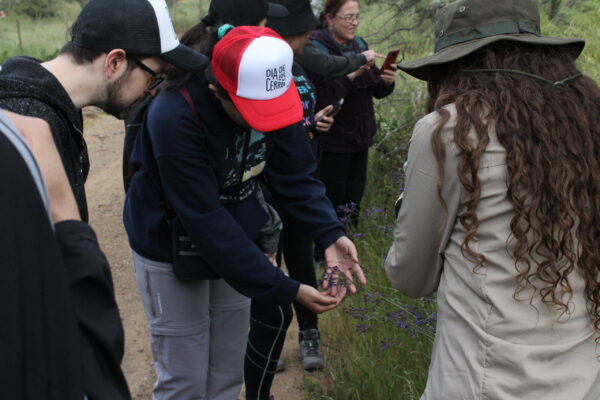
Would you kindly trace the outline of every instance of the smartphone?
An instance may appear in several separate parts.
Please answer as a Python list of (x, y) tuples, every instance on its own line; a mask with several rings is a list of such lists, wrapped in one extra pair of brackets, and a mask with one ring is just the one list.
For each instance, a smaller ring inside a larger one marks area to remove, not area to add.
[(345, 99), (341, 98), (333, 104), (333, 106), (332, 110), (325, 114), (324, 114), (319, 118), (314, 120), (314, 122), (315, 124), (320, 121), (323, 117), (328, 117), (332, 115), (338, 111), (340, 109), (344, 102), (344, 100)]
[(400, 49), (397, 49), (390, 51), (387, 55), (381, 68), (380, 69), (380, 73), (387, 69), (391, 69), (391, 65), (395, 63), (400, 51)]
[(336, 113), (342, 106), (344, 102), (344, 98), (341, 98), (333, 104), (333, 107), (331, 111), (326, 114), (326, 116), (330, 116)]

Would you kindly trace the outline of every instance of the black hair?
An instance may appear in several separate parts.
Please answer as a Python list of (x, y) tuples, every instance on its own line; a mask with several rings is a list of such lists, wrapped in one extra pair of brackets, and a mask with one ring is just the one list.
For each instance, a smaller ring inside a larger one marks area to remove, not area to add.
[[(185, 32), (180, 39), (180, 43), (189, 47), (211, 58), (213, 49), (218, 40), (217, 29), (221, 24), (219, 16), (215, 12), (211, 11), (200, 22)], [(198, 74), (182, 70), (172, 65), (166, 68), (165, 73), (167, 80), (164, 86), (165, 89), (176, 89), (185, 85), (191, 79)]]
[(105, 52), (84, 48), (79, 46), (73, 42), (70, 41), (64, 44), (59, 53), (61, 55), (70, 55), (76, 64), (81, 65), (92, 63)]
[[(218, 41), (218, 27), (226, 23), (231, 22), (221, 17), (218, 13), (210, 9), (208, 14), (202, 18), (200, 22), (185, 32), (179, 42), (211, 58), (213, 49)], [(165, 69), (166, 81), (163, 87), (166, 89), (176, 89), (186, 85), (189, 80), (198, 75), (198, 73), (188, 72), (171, 65)], [(261, 20), (245, 25), (257, 26), (262, 21)]]

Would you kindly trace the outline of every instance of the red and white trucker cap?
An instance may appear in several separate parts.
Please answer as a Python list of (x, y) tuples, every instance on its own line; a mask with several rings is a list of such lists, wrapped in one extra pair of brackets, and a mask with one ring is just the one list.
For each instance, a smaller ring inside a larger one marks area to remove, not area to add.
[(290, 46), (275, 32), (268, 28), (249, 26), (241, 26), (231, 30), (214, 46), (212, 60), (212, 71), (218, 83), (226, 90), (237, 109), (252, 128), (264, 132), (280, 129), (298, 122), (303, 118), (303, 112), (299, 95), (292, 76), (293, 52)]

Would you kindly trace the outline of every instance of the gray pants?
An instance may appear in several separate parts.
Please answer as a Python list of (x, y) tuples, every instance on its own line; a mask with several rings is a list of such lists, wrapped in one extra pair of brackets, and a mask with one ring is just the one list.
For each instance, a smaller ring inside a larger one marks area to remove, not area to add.
[(157, 378), (153, 391), (153, 400), (235, 400), (239, 395), (243, 381), (243, 363), (247, 342), (250, 308), (250, 300), (237, 292), (222, 280), (181, 282), (173, 274), (171, 264), (154, 261), (142, 257), (134, 252), (133, 257), (139, 291), (147, 317)]

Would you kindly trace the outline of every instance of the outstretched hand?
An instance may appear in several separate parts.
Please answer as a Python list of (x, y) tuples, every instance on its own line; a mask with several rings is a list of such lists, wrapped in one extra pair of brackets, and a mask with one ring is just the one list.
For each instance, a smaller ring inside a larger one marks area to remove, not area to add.
[(323, 288), (328, 290), (331, 295), (336, 296), (341, 289), (345, 291), (346, 286), (340, 280), (340, 273), (342, 274), (349, 290), (352, 294), (356, 292), (356, 287), (354, 283), (354, 274), (359, 283), (365, 285), (367, 281), (360, 266), (356, 249), (352, 241), (347, 236), (342, 236), (325, 250), (325, 259), (327, 266), (323, 283)]

